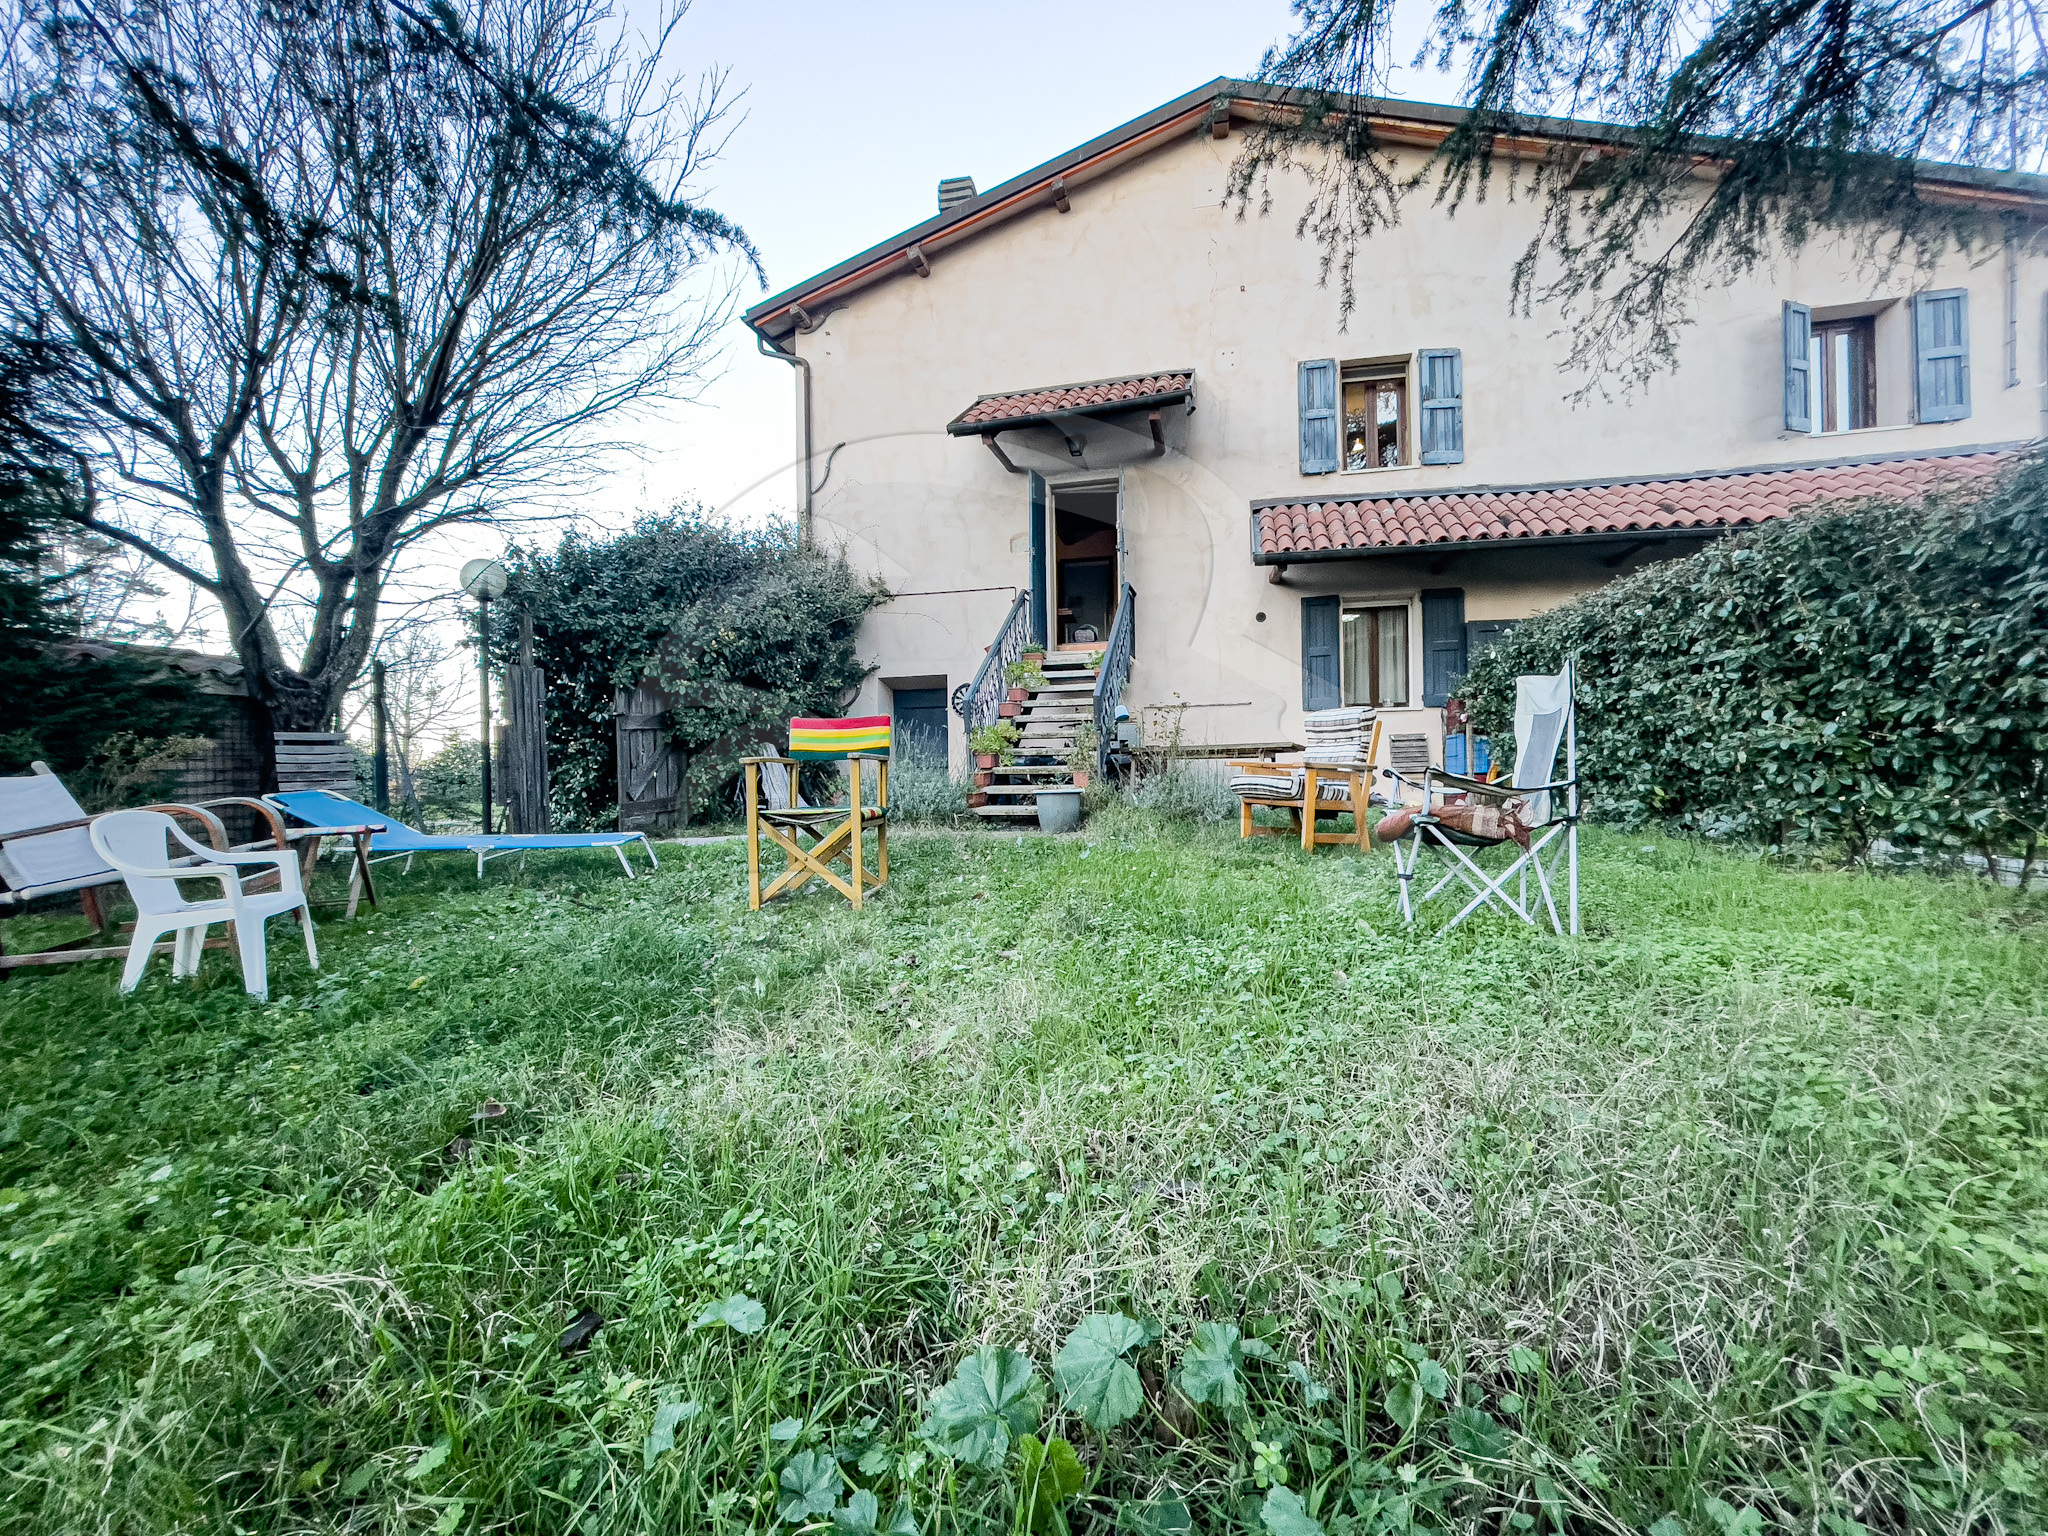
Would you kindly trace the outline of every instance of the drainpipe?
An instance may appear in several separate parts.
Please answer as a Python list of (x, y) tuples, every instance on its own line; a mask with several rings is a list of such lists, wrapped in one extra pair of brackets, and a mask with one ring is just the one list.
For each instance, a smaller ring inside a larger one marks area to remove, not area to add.
[(808, 360), (771, 345), (765, 334), (757, 332), (757, 346), (762, 355), (788, 363), (801, 372), (801, 448), (800, 473), (802, 484), (802, 496), (799, 527), (801, 544), (808, 549), (812, 541), (812, 508), (813, 494), (810, 469), (812, 454), (812, 369)]

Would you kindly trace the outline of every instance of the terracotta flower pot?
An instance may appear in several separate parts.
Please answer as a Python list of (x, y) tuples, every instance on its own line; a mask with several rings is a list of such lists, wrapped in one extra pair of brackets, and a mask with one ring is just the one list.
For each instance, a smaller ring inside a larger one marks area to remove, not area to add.
[(976, 788), (986, 788), (993, 783), (993, 771), (980, 771), (975, 774), (973, 782)]
[(1022, 687), (1011, 687), (1008, 693), (1008, 702), (1022, 704), (1029, 696), (1029, 690)]
[(1074, 787), (1081, 789), (1088, 789), (1091, 779), (1091, 773), (1087, 770), (1076, 770), (1072, 775)]
[(1005, 702), (998, 705), (998, 715), (1002, 718), (1015, 718), (1021, 715), (1021, 703), (1013, 702)]
[(997, 755), (992, 753), (976, 754), (975, 760), (977, 769), (986, 771), (994, 769), (997, 764)]

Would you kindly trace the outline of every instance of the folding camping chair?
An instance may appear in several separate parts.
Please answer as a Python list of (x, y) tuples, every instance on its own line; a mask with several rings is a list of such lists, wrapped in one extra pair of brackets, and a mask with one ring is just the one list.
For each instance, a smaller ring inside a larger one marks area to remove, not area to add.
[[(1509, 781), (1481, 781), (1428, 766), (1418, 781), (1386, 769), (1387, 776), (1423, 795), (1409, 835), (1393, 841), (1402, 915), (1411, 925), (1417, 921), (1420, 907), (1447, 889), (1474, 894), (1439, 933), (1447, 933), (1484, 905), (1493, 904), (1534, 926), (1537, 916), (1529, 887), (1533, 873), (1541, 906), (1556, 933), (1580, 934), (1577, 833), (1580, 813), (1576, 759), (1575, 663), (1568, 660), (1559, 675), (1518, 677), (1515, 717), (1516, 762)], [(1510, 842), (1509, 836), (1474, 836), (1446, 824), (1441, 815), (1447, 795), (1466, 795), (1472, 804), (1504, 805), (1529, 832), (1529, 844), (1497, 875), (1489, 874), (1471, 853)], [(1446, 861), (1446, 871), (1419, 896), (1413, 891), (1424, 849)], [(1554, 897), (1562, 873), (1569, 919), (1561, 921)], [(1560, 749), (1565, 763), (1563, 777), (1554, 777)]]
[[(742, 759), (745, 788), (750, 909), (820, 878), (860, 909), (865, 893), (887, 885), (888, 773), (892, 726), (888, 715), (837, 719), (791, 719), (788, 757), (759, 756)], [(848, 763), (849, 802), (846, 806), (814, 807), (804, 804), (797, 776), (802, 762), (844, 760)], [(764, 837), (783, 852), (787, 867), (764, 891), (760, 877)], [(864, 804), (863, 762), (874, 760), (878, 767), (876, 803)], [(869, 876), (864, 866), (864, 831), (871, 824), (876, 830), (876, 874)], [(830, 866), (843, 858), (849, 865), (849, 876), (843, 877)]]

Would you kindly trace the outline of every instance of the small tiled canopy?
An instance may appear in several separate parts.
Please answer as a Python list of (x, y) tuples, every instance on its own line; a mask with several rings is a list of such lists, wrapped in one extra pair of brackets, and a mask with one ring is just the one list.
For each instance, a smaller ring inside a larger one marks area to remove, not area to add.
[(1062, 419), (1155, 409), (1188, 400), (1193, 392), (1193, 370), (1179, 370), (981, 396), (947, 426), (952, 435), (982, 435)]
[(1423, 546), (1733, 528), (1774, 520), (1814, 504), (1874, 496), (1921, 496), (1944, 480), (1972, 480), (2008, 467), (2013, 457), (2007, 451), (1973, 451), (1954, 454), (1580, 486), (1496, 488), (1253, 503), (1254, 563), (1282, 564), (1303, 559), (1370, 555)]

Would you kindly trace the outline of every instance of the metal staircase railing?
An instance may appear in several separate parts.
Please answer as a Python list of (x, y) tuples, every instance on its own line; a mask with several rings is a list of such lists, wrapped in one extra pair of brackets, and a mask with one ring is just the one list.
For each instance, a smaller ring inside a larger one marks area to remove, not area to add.
[(1114, 741), (1116, 728), (1115, 714), (1128, 681), (1134, 648), (1135, 592), (1129, 582), (1121, 586), (1118, 606), (1095, 685), (1094, 696), (1094, 722), (1097, 735), (1096, 772), (1106, 778), (1111, 747)]
[(1028, 591), (1019, 591), (972, 682), (957, 690), (952, 704), (970, 732), (998, 718), (998, 707), (1007, 694), (1006, 669), (1020, 657), (1028, 638)]

